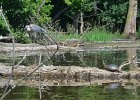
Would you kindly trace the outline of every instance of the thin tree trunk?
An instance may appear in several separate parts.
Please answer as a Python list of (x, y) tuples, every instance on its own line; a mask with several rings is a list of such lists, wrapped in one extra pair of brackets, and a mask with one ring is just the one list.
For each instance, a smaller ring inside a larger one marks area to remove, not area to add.
[(75, 16), (74, 21), (74, 25), (75, 31), (78, 35), (78, 22), (79, 18), (79, 14), (78, 12)]
[(42, 0), (42, 1), (37, 10), (37, 18), (39, 18), (39, 14), (42, 7), (45, 5), (46, 1), (47, 0)]
[(80, 24), (81, 22), (80, 29), (80, 34), (84, 33), (83, 32), (84, 23), (83, 18), (83, 12), (81, 10), (80, 15)]
[(138, 4), (137, 0), (129, 0), (129, 7), (127, 17), (124, 31), (124, 35), (128, 36), (127, 37), (132, 39), (135, 38), (136, 27), (136, 23), (137, 11), (137, 2)]

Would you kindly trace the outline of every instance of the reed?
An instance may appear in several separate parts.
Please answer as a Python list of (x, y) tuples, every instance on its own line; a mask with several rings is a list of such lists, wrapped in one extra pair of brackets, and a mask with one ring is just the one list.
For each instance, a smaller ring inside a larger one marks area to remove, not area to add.
[(97, 29), (93, 29), (92, 31), (85, 33), (85, 36), (83, 36), (83, 40), (90, 42), (100, 41), (104, 41), (102, 42), (107, 41), (112, 41), (116, 39), (121, 39), (124, 37), (119, 33), (112, 33), (108, 31), (104, 30), (106, 29), (101, 29), (95, 28)]
[(94, 29), (88, 32), (84, 33), (83, 32), (83, 36), (80, 35), (75, 33), (67, 34), (58, 34), (57, 36), (57, 40), (60, 41), (65, 41), (67, 39), (79, 39), (83, 40), (87, 42), (93, 42), (98, 41), (96, 42), (101, 41), (103, 42), (108, 41), (112, 41), (116, 39), (122, 39), (123, 37), (121, 34), (116, 32), (117, 33), (112, 33), (103, 28), (94, 28)]

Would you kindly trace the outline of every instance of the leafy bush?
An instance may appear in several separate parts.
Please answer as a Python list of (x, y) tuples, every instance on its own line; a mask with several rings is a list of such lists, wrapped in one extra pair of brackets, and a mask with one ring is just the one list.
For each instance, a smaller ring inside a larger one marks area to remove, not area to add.
[(12, 33), (15, 38), (16, 42), (25, 43), (31, 43), (31, 39), (28, 38), (30, 37), (27, 37), (26, 33), (25, 33), (20, 30), (17, 30)]

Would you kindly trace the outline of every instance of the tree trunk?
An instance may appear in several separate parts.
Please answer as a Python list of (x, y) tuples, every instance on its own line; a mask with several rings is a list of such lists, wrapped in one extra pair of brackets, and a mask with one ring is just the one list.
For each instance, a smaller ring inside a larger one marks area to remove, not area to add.
[(75, 31), (78, 35), (78, 25), (79, 21), (78, 23), (79, 17), (79, 13), (77, 13), (74, 18), (74, 25)]
[(125, 34), (128, 38), (133, 39), (135, 38), (136, 27), (136, 23), (137, 11), (137, 2), (138, 4), (137, 0), (129, 0), (129, 7), (127, 17), (124, 31), (124, 36)]
[(81, 10), (80, 15), (80, 24), (81, 22), (80, 29), (80, 34), (84, 33), (83, 32), (84, 23), (83, 18), (83, 12)]

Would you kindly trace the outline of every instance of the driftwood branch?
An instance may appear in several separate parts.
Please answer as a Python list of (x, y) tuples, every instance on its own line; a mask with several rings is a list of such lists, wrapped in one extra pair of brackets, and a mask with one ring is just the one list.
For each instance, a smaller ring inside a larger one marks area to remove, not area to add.
[[(40, 100), (42, 99), (42, 95), (41, 86), (41, 75), (40, 68), (37, 70), (39, 70), (38, 74), (39, 78), (39, 94)], [(41, 63), (42, 58), (41, 60), (42, 56), (42, 55), (40, 53), (39, 60), (39, 66)]]
[(4, 95), (7, 91), (10, 85), (10, 81), (12, 80), (12, 77), (15, 66), (15, 39), (13, 35), (12, 36), (12, 32), (10, 28), (9, 24), (4, 15), (1, 9), (2, 14), (1, 12), (2, 16), (2, 18), (4, 21), (8, 30), (11, 35), (11, 37), (13, 45), (12, 44), (13, 51), (12, 49), (13, 54), (12, 59), (13, 59), (13, 63), (11, 64), (13, 64), (11, 69), (11, 73), (10, 73), (9, 77), (6, 88), (5, 87), (4, 92), (1, 98), (0, 99), (1, 100), (3, 100), (3, 97)]
[(135, 55), (132, 60), (129, 60), (122, 63), (119, 67), (119, 72), (121, 72), (123, 67), (129, 65), (133, 63), (140, 63), (140, 62), (134, 62), (134, 61), (136, 57)]
[(26, 57), (26, 55), (24, 55), (24, 57), (18, 62), (19, 63), (15, 65), (15, 69), (16, 68), (23, 62)]
[(131, 61), (124, 63), (119, 66), (119, 72), (121, 72), (123, 67), (127, 65), (129, 65), (133, 63), (134, 62)]

